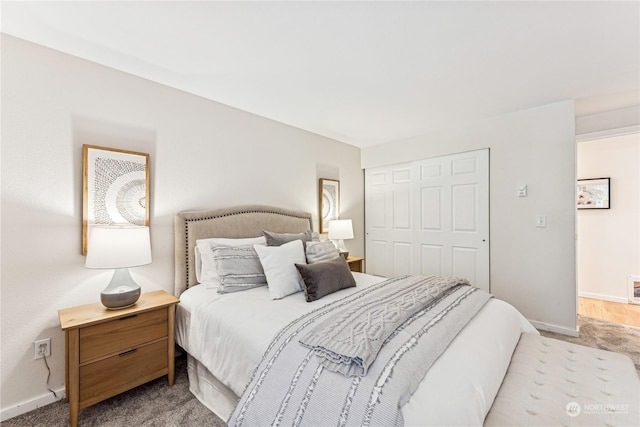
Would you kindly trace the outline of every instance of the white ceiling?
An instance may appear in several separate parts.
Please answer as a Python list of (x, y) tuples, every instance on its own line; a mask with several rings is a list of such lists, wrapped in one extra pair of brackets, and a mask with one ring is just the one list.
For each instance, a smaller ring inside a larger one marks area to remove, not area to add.
[(3, 32), (284, 123), (361, 147), (402, 139), (493, 116), (568, 99), (575, 99), (578, 116), (640, 104), (640, 1), (621, 2), (281, 2), (149, 2), (2, 2), (2, 28)]

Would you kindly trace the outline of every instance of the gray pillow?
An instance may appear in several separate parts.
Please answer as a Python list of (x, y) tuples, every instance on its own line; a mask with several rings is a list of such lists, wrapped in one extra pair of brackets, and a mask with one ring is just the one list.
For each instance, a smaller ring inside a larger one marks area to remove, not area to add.
[(302, 233), (276, 233), (264, 230), (263, 229), (263, 233), (266, 239), (267, 246), (280, 246), (283, 244), (288, 243), (295, 240), (302, 240), (304, 248), (306, 248), (306, 242), (313, 240), (313, 234), (311, 230), (308, 230)]
[(355, 280), (344, 257), (339, 257), (334, 260), (312, 264), (295, 264), (295, 265), (303, 280), (304, 284), (304, 289), (307, 302), (311, 302), (342, 289), (356, 286)]
[(267, 285), (266, 279), (262, 265), (258, 256), (255, 250), (252, 246), (241, 246), (237, 247), (227, 246), (212, 246), (213, 257), (220, 280), (219, 293), (230, 293)]
[(329, 240), (326, 240), (322, 242), (307, 242), (306, 249), (306, 256), (307, 264), (312, 264), (320, 262), (324, 262), (332, 260), (339, 256), (336, 246)]

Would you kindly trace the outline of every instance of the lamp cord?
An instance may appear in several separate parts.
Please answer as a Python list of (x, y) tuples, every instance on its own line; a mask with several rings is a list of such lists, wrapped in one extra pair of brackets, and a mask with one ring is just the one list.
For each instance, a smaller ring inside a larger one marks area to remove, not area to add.
[(49, 384), (51, 373), (50, 367), (49, 367), (46, 356), (43, 354), (42, 354), (46, 368), (47, 368), (48, 372), (46, 383), (47, 389), (49, 392), (53, 393), (54, 397), (57, 399), (58, 397), (55, 391), (50, 388), (49, 385)]

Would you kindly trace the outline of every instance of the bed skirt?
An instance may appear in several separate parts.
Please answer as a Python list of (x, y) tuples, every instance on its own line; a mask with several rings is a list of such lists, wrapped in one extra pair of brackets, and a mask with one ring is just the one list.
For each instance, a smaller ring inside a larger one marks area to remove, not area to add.
[(189, 382), (189, 390), (200, 402), (226, 423), (240, 398), (230, 389), (221, 382), (202, 364), (193, 357), (187, 354), (188, 360), (187, 367)]

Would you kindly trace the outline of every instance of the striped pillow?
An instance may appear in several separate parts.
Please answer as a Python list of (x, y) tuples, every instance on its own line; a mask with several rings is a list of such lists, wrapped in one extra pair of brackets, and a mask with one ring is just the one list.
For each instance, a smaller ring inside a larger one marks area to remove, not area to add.
[(255, 244), (267, 244), (263, 235), (262, 237), (233, 239), (234, 238), (209, 238), (196, 240), (196, 247), (194, 251), (195, 257), (195, 263), (196, 277), (199, 283), (204, 284), (207, 289), (217, 289), (220, 284), (220, 278), (218, 274), (215, 261), (213, 258), (213, 249), (219, 246), (230, 246), (234, 247), (241, 246), (251, 246)]
[(213, 255), (220, 280), (219, 293), (227, 293), (241, 291), (253, 288), (267, 285), (266, 279), (262, 265), (255, 250), (252, 246), (241, 246), (237, 247), (225, 246), (212, 246)]
[(331, 241), (327, 240), (320, 242), (307, 242), (306, 247), (306, 258), (308, 264), (314, 264), (314, 263), (330, 261), (338, 257), (339, 255), (335, 246)]

